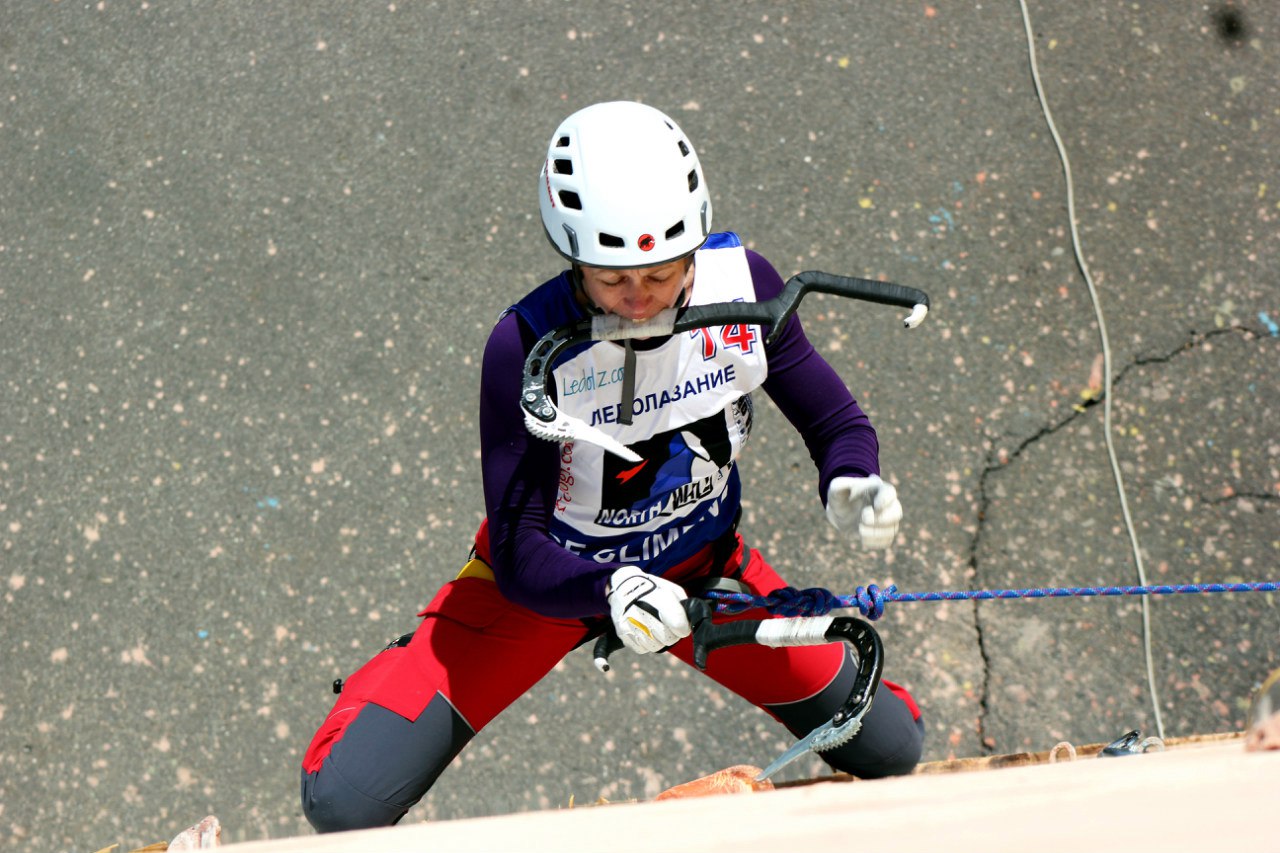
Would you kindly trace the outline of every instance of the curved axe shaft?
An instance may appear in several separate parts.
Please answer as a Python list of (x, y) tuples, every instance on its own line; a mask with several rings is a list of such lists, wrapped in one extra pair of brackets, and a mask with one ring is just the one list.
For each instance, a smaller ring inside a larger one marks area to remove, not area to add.
[[(757, 781), (763, 781), (808, 752), (821, 752), (838, 747), (856, 735), (879, 687), (884, 659), (883, 647), (879, 635), (869, 623), (851, 616), (825, 616), (737, 620), (718, 624), (711, 620), (712, 605), (704, 598), (690, 598), (683, 602), (692, 629), (693, 659), (699, 669), (706, 670), (710, 652), (736, 645), (755, 644), (773, 647), (816, 645), (842, 641), (855, 653), (858, 663), (858, 672), (849, 694), (830, 720), (818, 726), (788, 749), (757, 776)], [(610, 628), (596, 640), (593, 652), (594, 664), (603, 672), (610, 671), (609, 656), (624, 646), (615, 631)]]
[(706, 304), (666, 310), (646, 322), (636, 323), (615, 315), (600, 315), (562, 326), (542, 336), (530, 351), (525, 363), (520, 403), (528, 431), (539, 437), (557, 442), (584, 441), (598, 445), (628, 461), (640, 462), (639, 456), (605, 432), (561, 411), (552, 400), (547, 386), (556, 360), (569, 347), (591, 341), (635, 339), (667, 336), (700, 328), (739, 324), (748, 324), (771, 327), (765, 344), (770, 344), (796, 310), (805, 293), (813, 291), (912, 309), (903, 322), (910, 329), (922, 323), (929, 309), (929, 297), (922, 290), (884, 282), (808, 270), (790, 278), (778, 296), (764, 302), (735, 302)]

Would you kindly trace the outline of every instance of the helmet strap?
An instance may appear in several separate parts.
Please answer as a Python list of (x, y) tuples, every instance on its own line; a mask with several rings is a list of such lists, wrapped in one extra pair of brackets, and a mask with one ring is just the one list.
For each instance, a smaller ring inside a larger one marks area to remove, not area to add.
[(570, 275), (574, 295), (579, 304), (591, 315), (600, 315), (604, 313), (590, 298), (585, 289), (584, 279), (581, 265), (575, 262), (571, 264)]

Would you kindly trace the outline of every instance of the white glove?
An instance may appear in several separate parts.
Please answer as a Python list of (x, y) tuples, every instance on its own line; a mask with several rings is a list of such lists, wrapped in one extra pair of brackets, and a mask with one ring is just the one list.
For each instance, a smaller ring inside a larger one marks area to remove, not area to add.
[(623, 567), (614, 572), (611, 578), (608, 596), (615, 630), (624, 644), (634, 652), (643, 654), (659, 651), (690, 635), (692, 630), (682, 603), (688, 596), (680, 586), (632, 567)]
[(903, 513), (894, 486), (875, 475), (867, 477), (837, 477), (830, 482), (827, 495), (827, 516), (833, 526), (849, 535), (856, 529), (860, 536), (863, 547), (868, 549), (887, 548), (893, 544)]

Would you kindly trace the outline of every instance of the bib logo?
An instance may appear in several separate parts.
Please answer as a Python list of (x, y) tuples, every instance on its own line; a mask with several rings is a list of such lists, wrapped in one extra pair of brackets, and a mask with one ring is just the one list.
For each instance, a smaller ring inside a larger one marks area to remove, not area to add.
[(638, 465), (609, 454), (605, 455), (603, 481), (601, 487), (601, 509), (595, 523), (612, 527), (625, 527), (640, 524), (657, 517), (674, 514), (680, 509), (706, 499), (715, 492), (715, 475), (732, 461), (732, 445), (724, 412), (719, 412), (702, 420), (630, 445), (643, 459)]

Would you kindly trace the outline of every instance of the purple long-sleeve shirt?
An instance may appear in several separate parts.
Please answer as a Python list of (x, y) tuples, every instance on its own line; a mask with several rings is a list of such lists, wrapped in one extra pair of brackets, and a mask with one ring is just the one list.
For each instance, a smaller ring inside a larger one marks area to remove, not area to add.
[[(550, 537), (548, 530), (558, 488), (560, 446), (532, 436), (525, 428), (519, 404), (523, 365), (536, 337), (515, 312), (508, 312), (493, 329), (484, 352), (479, 417), (483, 480), (492, 562), (496, 580), (504, 597), (543, 615), (569, 619), (606, 613), (605, 584), (619, 564), (598, 563), (569, 552)], [(824, 501), (828, 484), (834, 477), (879, 474), (876, 432), (840, 378), (806, 338), (798, 316), (793, 316), (767, 351), (768, 374), (763, 389), (802, 436), (819, 471), (819, 495)], [(748, 249), (746, 253), (757, 300), (769, 300), (780, 293), (784, 282), (767, 260)]]

